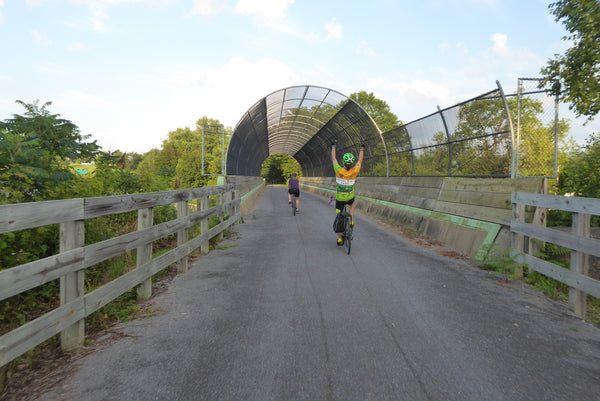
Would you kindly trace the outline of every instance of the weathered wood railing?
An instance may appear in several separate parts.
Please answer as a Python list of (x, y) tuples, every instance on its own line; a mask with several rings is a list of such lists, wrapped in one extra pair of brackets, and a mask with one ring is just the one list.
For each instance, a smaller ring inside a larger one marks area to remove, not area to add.
[[(600, 256), (600, 241), (590, 238), (590, 215), (600, 215), (600, 199), (590, 198), (555, 196), (524, 193), (516, 192), (512, 194), (513, 216), (511, 223), (511, 256), (515, 258), (516, 262), (527, 265), (531, 269), (550, 277), (570, 287), (569, 300), (570, 306), (578, 316), (585, 318), (586, 310), (586, 293), (600, 299), (600, 281), (589, 277), (589, 255)], [(573, 213), (572, 224), (572, 233), (564, 232), (558, 230), (525, 223), (525, 206), (531, 206), (544, 209), (562, 210)], [(554, 244), (561, 247), (571, 249), (570, 270), (561, 267), (538, 258), (531, 254), (525, 254), (525, 236)]]
[[(59, 224), (60, 247), (59, 254), (0, 271), (0, 301), (55, 280), (60, 279), (60, 306), (41, 316), (0, 337), (0, 367), (60, 332), (62, 349), (72, 350), (84, 343), (84, 318), (133, 288), (137, 286), (137, 296), (140, 301), (150, 297), (152, 275), (177, 262), (179, 272), (186, 272), (188, 255), (198, 248), (204, 253), (208, 252), (208, 240), (221, 235), (224, 230), (241, 219), (238, 184), (221, 186), (132, 195), (76, 199), (5, 205), (0, 206), (0, 234), (55, 224)], [(138, 222), (137, 231), (85, 246), (84, 220), (121, 213), (138, 211)], [(137, 250), (136, 267), (112, 281), (87, 293), (84, 287), (85, 269), (108, 259), (133, 250)], [(153, 226), (153, 207), (176, 203), (178, 218)], [(152, 242), (164, 237), (177, 233), (177, 247), (157, 257), (152, 258)], [(188, 241), (188, 229), (196, 225), (200, 226), (200, 234)], [(198, 212), (189, 215), (188, 202), (197, 199)], [(220, 223), (209, 229), (209, 218), (216, 215), (220, 217)], [(217, 206), (209, 207), (209, 197), (218, 197)]]

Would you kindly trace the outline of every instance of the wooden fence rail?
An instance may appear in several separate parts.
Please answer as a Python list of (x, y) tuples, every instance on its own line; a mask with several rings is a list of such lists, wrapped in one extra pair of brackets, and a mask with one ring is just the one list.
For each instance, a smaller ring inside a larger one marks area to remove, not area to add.
[[(62, 349), (68, 351), (83, 345), (85, 335), (83, 319), (133, 288), (137, 288), (137, 296), (139, 300), (150, 298), (152, 276), (172, 264), (177, 263), (179, 273), (187, 271), (187, 256), (198, 248), (207, 253), (209, 239), (222, 235), (223, 231), (241, 219), (239, 185), (222, 186), (130, 195), (39, 202), (19, 204), (0, 205), (0, 234), (55, 224), (59, 224), (60, 249), (59, 254), (0, 271), (0, 301), (55, 280), (60, 280), (60, 306), (41, 316), (0, 337), (0, 367), (60, 332)], [(138, 211), (138, 224), (137, 231), (85, 246), (84, 220), (132, 211)], [(101, 262), (133, 250), (137, 251), (136, 267), (108, 283), (87, 293), (84, 287), (85, 269)], [(153, 207), (170, 204), (177, 205), (178, 218), (153, 226)], [(152, 258), (152, 244), (155, 240), (177, 233), (177, 247), (157, 257)], [(188, 241), (188, 229), (199, 224), (201, 234)], [(190, 215), (188, 201), (197, 199), (198, 211)], [(208, 221), (213, 216), (219, 216), (220, 223), (209, 229)], [(218, 204), (210, 208), (208, 199), (212, 196), (218, 197)]]
[[(600, 199), (590, 198), (555, 196), (514, 192), (512, 196), (513, 214), (511, 225), (511, 256), (519, 263), (527, 265), (531, 269), (543, 274), (569, 286), (569, 302), (570, 306), (578, 316), (585, 318), (586, 310), (586, 296), (590, 295), (600, 299), (600, 281), (588, 277), (589, 271), (589, 255), (600, 256), (600, 241), (590, 238), (590, 215), (600, 215)], [(573, 213), (571, 233), (525, 223), (525, 210), (526, 206), (548, 209), (561, 210)], [(566, 269), (538, 258), (531, 254), (525, 254), (525, 236), (554, 244), (564, 248), (571, 249), (570, 269)]]

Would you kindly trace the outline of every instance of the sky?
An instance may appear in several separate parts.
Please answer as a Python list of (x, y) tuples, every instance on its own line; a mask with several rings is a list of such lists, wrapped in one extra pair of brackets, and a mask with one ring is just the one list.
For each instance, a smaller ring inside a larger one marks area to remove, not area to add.
[[(518, 77), (540, 78), (540, 71), (555, 54), (561, 54), (571, 45), (561, 38), (567, 33), (548, 11), (549, 0), (145, 0), (0, 0), (0, 121), (26, 111), (15, 101), (51, 103), (50, 112), (70, 121), (105, 150), (143, 153), (161, 146), (169, 133), (179, 128), (195, 128), (196, 121), (206, 115), (233, 129), (248, 109), (270, 93), (294, 85), (313, 85), (333, 89), (347, 96), (363, 90), (386, 102), (401, 121), (409, 122), (497, 88), (498, 80), (507, 95), (516, 91)], [(571, 119), (573, 139), (581, 143), (593, 132), (600, 132), (600, 117), (584, 126), (585, 119), (576, 119), (566, 105), (560, 104), (560, 117)]]

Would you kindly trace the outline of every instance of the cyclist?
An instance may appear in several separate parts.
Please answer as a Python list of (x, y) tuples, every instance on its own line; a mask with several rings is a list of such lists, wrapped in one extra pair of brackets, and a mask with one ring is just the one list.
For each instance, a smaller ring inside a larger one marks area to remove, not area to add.
[(299, 180), (297, 179), (297, 175), (294, 171), (294, 173), (292, 173), (290, 179), (288, 179), (288, 204), (291, 204), (291, 197), (293, 193), (296, 197), (296, 212), (299, 212), (299, 197), (300, 193), (299, 188)]
[[(353, 218), (354, 214), (354, 202), (355, 198), (354, 193), (354, 187), (355, 181), (360, 171), (363, 159), (364, 151), (364, 144), (360, 144), (360, 148), (358, 161), (354, 166), (355, 156), (351, 153), (345, 153), (343, 156), (343, 167), (339, 165), (336, 157), (335, 142), (332, 146), (331, 156), (336, 176), (336, 213), (340, 213), (346, 204), (350, 205), (351, 225), (353, 228), (354, 224)], [(341, 233), (338, 233), (337, 245), (340, 246), (342, 245)]]

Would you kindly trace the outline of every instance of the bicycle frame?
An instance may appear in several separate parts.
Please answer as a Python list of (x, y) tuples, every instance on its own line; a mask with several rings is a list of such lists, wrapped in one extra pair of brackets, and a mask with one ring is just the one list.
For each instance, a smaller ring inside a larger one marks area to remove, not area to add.
[(340, 213), (344, 216), (344, 230), (342, 233), (342, 242), (344, 245), (347, 254), (350, 254), (351, 246), (351, 242), (353, 238), (353, 232), (351, 224), (351, 215), (349, 211), (350, 205), (346, 204), (343, 209)]

